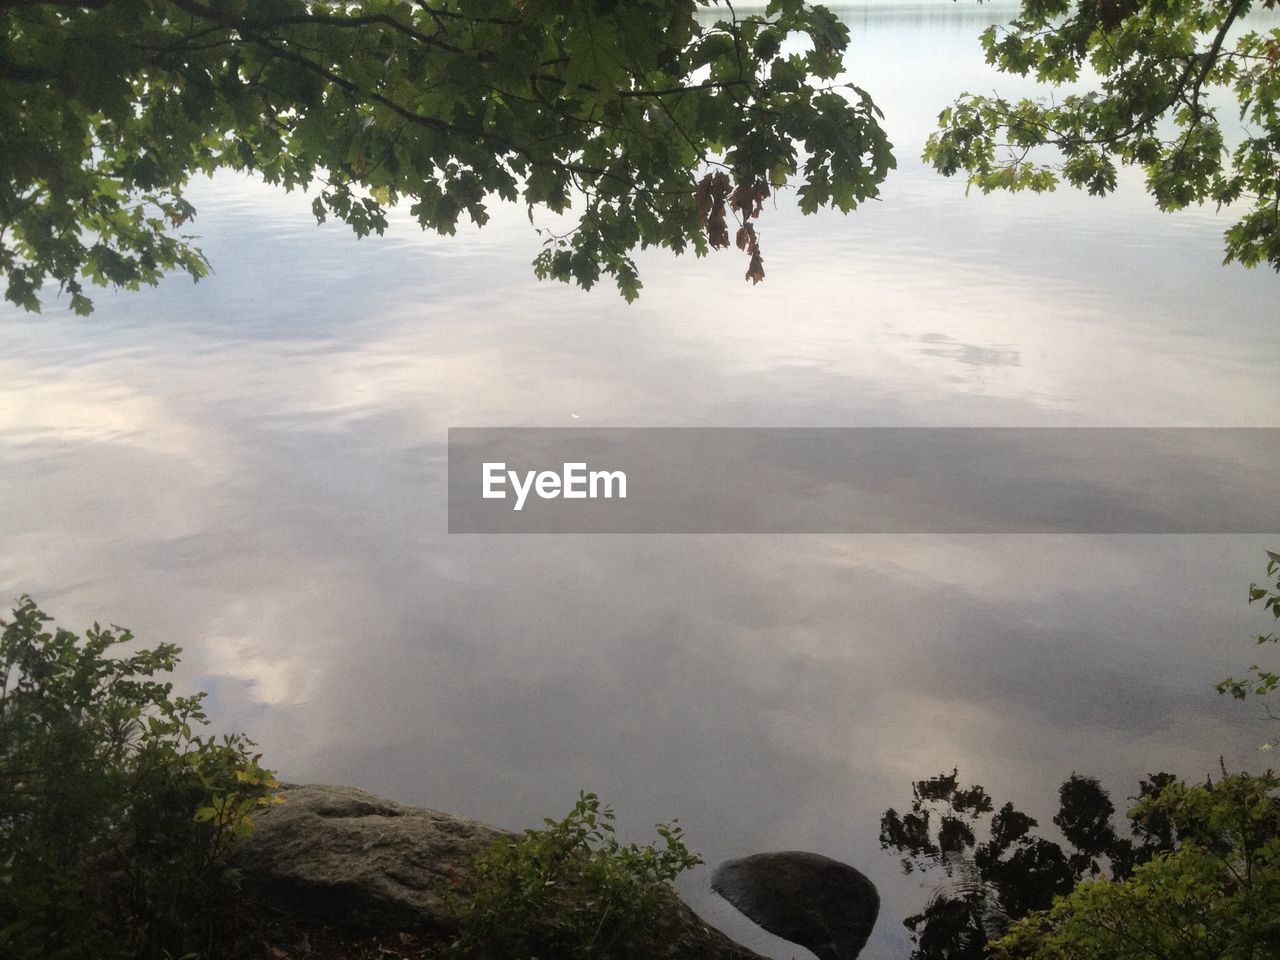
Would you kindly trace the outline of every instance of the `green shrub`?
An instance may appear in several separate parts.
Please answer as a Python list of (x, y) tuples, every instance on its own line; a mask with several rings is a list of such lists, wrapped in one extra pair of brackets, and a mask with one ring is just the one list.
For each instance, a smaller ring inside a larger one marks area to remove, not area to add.
[(1073, 960), (1077, 958), (1106, 958), (1110, 960), (1259, 960), (1280, 956), (1280, 779), (1269, 772), (1259, 776), (1225, 773), (1219, 781), (1193, 786), (1173, 783), (1158, 795), (1141, 800), (1130, 814), (1137, 820), (1157, 820), (1171, 824), (1181, 841), (1177, 850), (1160, 854), (1137, 868), (1122, 882), (1101, 880), (1079, 884), (1068, 896), (1056, 898), (1050, 910), (1034, 913), (1014, 924), (992, 948), (992, 960)]
[(450, 895), (460, 932), (450, 949), (453, 956), (470, 960), (627, 960), (654, 957), (663, 915), (676, 905), (672, 881), (683, 872), (703, 861), (685, 848), (682, 830), (673, 823), (657, 825), (661, 846), (622, 845), (615, 837), (612, 810), (591, 793), (583, 793), (570, 814), (561, 821), (545, 820), (546, 828), (499, 841), (473, 859), (462, 885)]
[(129, 630), (94, 626), (81, 637), (65, 629), (49, 629), (50, 618), (24, 596), (0, 634), (0, 955), (65, 960), (178, 956), (193, 950), (204, 952), (212, 935), (209, 905), (225, 895), (234, 879), (227, 856), (233, 842), (252, 828), (252, 810), (271, 801), (275, 782), (243, 736), (204, 736), (203, 694), (174, 697), (171, 683), (158, 678), (174, 670), (180, 650), (172, 644), (134, 650)]

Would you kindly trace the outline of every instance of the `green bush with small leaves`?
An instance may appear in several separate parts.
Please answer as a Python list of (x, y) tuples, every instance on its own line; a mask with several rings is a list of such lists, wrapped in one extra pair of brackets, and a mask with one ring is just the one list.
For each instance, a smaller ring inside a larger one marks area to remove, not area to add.
[(181, 649), (170, 643), (138, 650), (128, 629), (95, 625), (82, 636), (50, 625), (51, 618), (24, 596), (0, 631), (0, 956), (49, 960), (176, 957), (192, 952), (205, 953), (214, 936), (209, 905), (219, 901), (235, 882), (228, 855), (234, 842), (252, 829), (252, 811), (274, 800), (275, 781), (245, 737), (205, 735), (202, 694), (178, 697), (163, 676), (174, 669)]
[(1140, 865), (1123, 881), (1096, 880), (1079, 884), (1070, 894), (1056, 899), (1051, 908), (1022, 918), (990, 949), (991, 960), (1069, 960), (1095, 958), (1110, 960), (1259, 960), (1280, 956), (1280, 779), (1271, 774), (1224, 773), (1218, 781), (1197, 785), (1171, 784), (1157, 795), (1142, 799), (1130, 813), (1136, 820), (1157, 819), (1170, 823), (1179, 838), (1179, 847)]
[[(1264, 698), (1264, 709), (1271, 719), (1280, 721), (1280, 715), (1273, 706), (1280, 688), (1280, 673), (1255, 663), (1249, 667), (1249, 673), (1241, 678), (1229, 677), (1219, 682), (1216, 687), (1219, 693), (1229, 695), (1241, 701), (1255, 695)], [(1280, 620), (1280, 554), (1267, 550), (1268, 563), (1266, 567), (1267, 581), (1262, 585), (1251, 583), (1249, 590), (1249, 604), (1260, 602), (1273, 620)], [(1256, 646), (1280, 644), (1280, 637), (1273, 630), (1255, 637)], [(1268, 742), (1265, 747), (1270, 750), (1276, 744)]]
[(594, 794), (582, 793), (572, 812), (562, 820), (545, 820), (545, 829), (527, 831), (518, 837), (499, 841), (476, 856), (459, 888), (449, 893), (460, 932), (451, 946), (452, 956), (469, 960), (630, 960), (654, 957), (663, 918), (676, 906), (672, 882), (682, 873), (703, 861), (685, 847), (683, 832), (674, 822), (656, 827), (661, 843), (642, 846), (621, 843), (615, 836), (613, 811)]

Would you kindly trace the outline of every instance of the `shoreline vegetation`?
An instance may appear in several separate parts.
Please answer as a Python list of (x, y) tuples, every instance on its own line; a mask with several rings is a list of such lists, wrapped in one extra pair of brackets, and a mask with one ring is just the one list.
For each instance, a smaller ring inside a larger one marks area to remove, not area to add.
[[(675, 894), (673, 880), (701, 863), (676, 822), (656, 826), (657, 840), (643, 846), (616, 839), (613, 810), (585, 792), (567, 816), (517, 834), (437, 811), (401, 806), (352, 788), (281, 785), (245, 736), (208, 734), (202, 694), (178, 696), (167, 679), (181, 651), (171, 643), (139, 650), (129, 630), (95, 624), (81, 636), (59, 627), (29, 597), (22, 597), (0, 634), (0, 953), (15, 958), (130, 958), (136, 960), (418, 958), (741, 958), (756, 956), (701, 921)], [(940, 881), (921, 912), (907, 919), (916, 960), (943, 958), (1025, 960), (1102, 955), (1119, 959), (1256, 960), (1280, 948), (1280, 778), (1224, 769), (1216, 780), (1189, 785), (1168, 774), (1153, 775), (1128, 813), (1133, 837), (1123, 837), (1112, 822), (1115, 808), (1094, 779), (1073, 775), (1060, 789), (1061, 811), (1052, 821), (1071, 846), (1064, 848), (1032, 833), (1038, 822), (1006, 804), (998, 810), (981, 786), (961, 787), (956, 772), (916, 782), (911, 809), (884, 814), (881, 843), (899, 853), (905, 871), (936, 869)], [(772, 901), (743, 912), (825, 957), (851, 960), (861, 948), (824, 944), (822, 911), (771, 892)], [(1254, 663), (1242, 679), (1223, 679), (1217, 689), (1238, 699), (1275, 698), (1277, 674)], [(1280, 620), (1280, 556), (1268, 553), (1267, 582), (1250, 586), (1249, 599)], [(752, 903), (753, 892), (738, 890), (734, 904)], [(1278, 642), (1268, 632), (1255, 638), (1260, 647)]]
[(704, 924), (677, 898), (671, 881), (702, 861), (686, 847), (678, 824), (658, 824), (655, 843), (625, 845), (614, 836), (613, 810), (586, 792), (566, 817), (514, 835), (463, 817), (405, 807), (345, 787), (285, 787), (244, 736), (208, 734), (202, 694), (177, 696), (168, 680), (181, 651), (171, 643), (139, 650), (129, 630), (95, 624), (81, 636), (59, 627), (28, 597), (22, 597), (0, 634), (0, 954), (18, 960), (194, 960), (313, 957), (329, 960), (380, 957), (532, 958), (753, 957)]

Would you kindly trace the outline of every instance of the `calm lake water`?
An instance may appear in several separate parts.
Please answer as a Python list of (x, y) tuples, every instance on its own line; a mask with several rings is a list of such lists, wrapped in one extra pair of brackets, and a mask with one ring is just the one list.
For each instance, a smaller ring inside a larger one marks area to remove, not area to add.
[[(909, 800), (911, 780), (953, 767), (1048, 823), (1059, 783), (1073, 771), (1096, 774), (1122, 799), (1146, 772), (1166, 768), (1194, 778), (1226, 762), (1263, 766), (1253, 748), (1266, 734), (1252, 711), (1216, 697), (1211, 682), (1251, 661), (1250, 634), (1266, 626), (1243, 598), (1276, 538), (1239, 536), (451, 537), (445, 532), (445, 440), (448, 426), (1274, 426), (1280, 397), (1275, 274), (1220, 266), (1223, 219), (1208, 211), (1160, 215), (1133, 180), (1117, 196), (981, 197), (924, 169), (916, 158), (938, 111), (960, 90), (1021, 89), (985, 68), (976, 36), (1012, 7), (943, 3), (845, 8), (854, 37), (849, 72), (883, 107), (900, 163), (877, 202), (851, 216), (800, 217), (785, 195), (760, 220), (768, 280), (751, 288), (736, 250), (703, 260), (644, 256), (641, 301), (535, 282), (528, 266), (538, 244), (520, 208), (497, 209), (491, 226), (450, 240), (424, 235), (401, 217), (387, 236), (357, 242), (342, 225), (315, 226), (305, 199), (230, 176), (193, 185), (198, 230), (217, 273), (195, 287), (179, 277), (143, 294), (103, 295), (87, 321), (53, 307), (41, 318), (4, 310), (0, 335), (0, 595), (29, 592), (70, 628), (107, 620), (185, 647), (180, 683), (209, 690), (217, 727), (247, 730), (286, 779), (351, 783), (390, 797), (521, 827), (567, 811), (580, 788), (602, 793), (633, 837), (676, 815), (708, 862), (780, 847), (814, 850), (852, 862), (880, 884), (885, 905), (866, 957), (905, 956), (902, 920), (928, 893), (877, 846), (879, 813)], [(709, 894), (705, 867), (685, 887), (694, 905), (736, 937), (779, 958), (805, 953), (762, 934)]]

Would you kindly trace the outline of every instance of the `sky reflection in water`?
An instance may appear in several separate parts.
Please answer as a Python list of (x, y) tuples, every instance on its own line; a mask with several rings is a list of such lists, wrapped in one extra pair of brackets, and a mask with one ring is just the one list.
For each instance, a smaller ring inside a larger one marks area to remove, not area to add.
[[(182, 682), (210, 689), (217, 724), (247, 729), (288, 779), (349, 782), (389, 796), (520, 826), (566, 810), (581, 787), (616, 804), (630, 832), (677, 814), (708, 861), (793, 846), (849, 860), (880, 884), (886, 905), (867, 957), (902, 955), (901, 919), (923, 896), (876, 845), (879, 812), (908, 798), (910, 780), (953, 766), (1047, 821), (1057, 784), (1074, 770), (1101, 775), (1118, 799), (1158, 767), (1196, 776), (1226, 757), (1247, 764), (1262, 730), (1212, 693), (1211, 681), (1247, 662), (1256, 619), (1242, 601), (1246, 582), (1259, 574), (1267, 537), (447, 537), (445, 533), (445, 428), (505, 425), (782, 426), (1271, 426), (1279, 397), (1274, 274), (1219, 267), (1222, 221), (1205, 211), (1165, 217), (1131, 184), (1118, 197), (965, 197), (963, 185), (928, 174), (915, 158), (938, 110), (960, 89), (1018, 88), (987, 73), (975, 36), (1009, 7), (943, 4), (845, 10), (855, 35), (849, 74), (883, 106), (901, 165), (878, 202), (852, 216), (799, 217), (785, 196), (760, 221), (768, 280), (753, 290), (736, 251), (701, 261), (645, 256), (643, 298), (630, 308), (605, 288), (589, 295), (531, 279), (536, 242), (520, 209), (497, 209), (491, 226), (447, 240), (422, 235), (401, 217), (388, 237), (357, 242), (340, 226), (315, 227), (306, 200), (228, 176), (192, 188), (214, 275), (194, 288), (178, 277), (143, 295), (102, 295), (92, 319), (5, 313), (0, 340), (0, 579), (6, 598), (27, 590), (69, 627), (107, 619), (186, 647)], [(693, 902), (742, 940), (785, 957), (799, 952), (758, 933), (708, 896), (704, 869), (688, 885)]]

